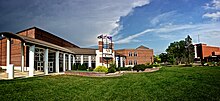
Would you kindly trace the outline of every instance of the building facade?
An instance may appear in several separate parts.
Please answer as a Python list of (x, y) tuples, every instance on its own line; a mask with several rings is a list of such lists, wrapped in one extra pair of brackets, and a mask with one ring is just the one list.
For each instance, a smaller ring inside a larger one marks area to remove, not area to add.
[[(153, 63), (153, 49), (150, 49), (146, 47), (141, 45), (142, 46), (140, 46), (135, 49), (125, 49), (115, 50), (117, 55), (118, 53), (121, 57), (122, 56), (126, 58), (119, 58), (119, 56), (116, 56), (116, 61), (117, 59), (122, 62), (124, 63), (120, 63), (119, 62), (119, 67), (120, 66), (130, 67), (129, 66), (133, 67), (134, 65), (143, 64), (149, 63), (149, 64)], [(124, 64), (122, 65), (120, 65), (120, 64)]]
[(195, 47), (195, 60), (203, 61), (205, 62), (214, 61), (219, 62), (220, 60), (220, 47), (210, 46), (209, 46), (206, 44), (205, 44), (199, 43), (201, 44), (196, 44)]
[(112, 37), (107, 35), (100, 35), (98, 38), (98, 49), (86, 48), (81, 48), (78, 46), (61, 38), (41, 29), (36, 27), (33, 27), (28, 29), (23, 30), (15, 34), (7, 32), (0, 32), (0, 67), (4, 69), (8, 69), (9, 65), (13, 64), (15, 70), (20, 70), (21, 72), (28, 71), (30, 76), (34, 76), (36, 71), (41, 71), (46, 74), (50, 73), (54, 73), (64, 72), (68, 70), (72, 70), (74, 65), (76, 66), (84, 64), (89, 68), (94, 68), (98, 66), (102, 66), (109, 67), (111, 63), (116, 63), (117, 67), (124, 67), (133, 66), (138, 64), (153, 63), (153, 50), (143, 46), (141, 46), (135, 49), (130, 49), (114, 50), (114, 44), (112, 41)]
[[(100, 55), (101, 51), (106, 51), (106, 49), (81, 48), (78, 46), (65, 40), (50, 33), (41, 29), (36, 27), (33, 27), (19, 32), (15, 34), (11, 33), (5, 32), (0, 33), (1, 37), (0, 42), (0, 67), (7, 69), (8, 65), (13, 63), (15, 71), (16, 70), (25, 71), (29, 71), (29, 76), (33, 76), (34, 75), (34, 71), (40, 71), (45, 72), (45, 74), (56, 72), (58, 73), (60, 72), (64, 72), (68, 70), (72, 70), (73, 64), (77, 65), (81, 65), (84, 64), (89, 68), (94, 68), (100, 64), (101, 59), (103, 55)], [(107, 50), (111, 52), (111, 53), (112, 54), (104, 55), (104, 57), (111, 57), (111, 61), (114, 61), (114, 52), (113, 48)], [(107, 66), (107, 63), (105, 61), (101, 64)], [(113, 43), (109, 43), (109, 45), (113, 46)], [(102, 43), (99, 47), (104, 47)]]

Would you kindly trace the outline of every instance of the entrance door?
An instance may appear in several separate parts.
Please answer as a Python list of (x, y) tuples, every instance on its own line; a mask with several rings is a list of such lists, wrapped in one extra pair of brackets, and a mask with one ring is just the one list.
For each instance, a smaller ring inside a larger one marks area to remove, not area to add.
[(35, 56), (36, 70), (39, 71), (43, 71), (44, 69), (44, 60), (43, 62), (44, 56), (44, 49), (39, 48), (35, 48)]
[(48, 70), (49, 72), (53, 72), (53, 62), (48, 62)]
[(42, 61), (38, 61), (37, 64), (37, 71), (43, 71), (43, 67), (44, 63)]

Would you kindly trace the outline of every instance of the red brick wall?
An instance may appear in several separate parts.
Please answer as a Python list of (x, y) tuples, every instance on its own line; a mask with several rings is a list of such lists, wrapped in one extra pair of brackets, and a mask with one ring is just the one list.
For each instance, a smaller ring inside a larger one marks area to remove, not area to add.
[(103, 46), (102, 41), (100, 41), (98, 42), (99, 52), (103, 52), (102, 51)]
[(35, 32), (35, 38), (41, 40), (51, 43), (64, 47), (79, 47), (65, 40), (54, 35), (40, 29), (37, 29), (35, 30), (36, 34)]
[(26, 30), (19, 32), (17, 33), (20, 35), (28, 37), (35, 38), (35, 29), (30, 29)]
[(219, 52), (220, 51), (219, 47), (205, 46), (203, 46), (203, 57), (205, 57), (212, 56), (212, 52)]
[[(10, 51), (11, 55), (11, 64), (14, 64), (16, 66), (21, 66), (21, 45), (20, 40), (15, 39), (11, 39), (11, 53)], [(2, 39), (1, 41), (0, 39), (0, 66), (6, 66), (7, 52), (6, 54), (7, 50), (7, 42), (6, 44), (7, 40), (6, 39)], [(25, 65), (26, 63), (26, 57), (25, 58)], [(24, 55), (26, 56), (26, 54)], [(25, 50), (26, 52), (26, 49)]]
[[(134, 64), (134, 60), (138, 61), (137, 62), (137, 64), (139, 64), (152, 63), (153, 61), (153, 50), (151, 49), (126, 49), (122, 50), (116, 50), (117, 53), (121, 54), (126, 56), (126, 59), (125, 64), (128, 65), (129, 65), (129, 61), (132, 61), (132, 64)], [(129, 52), (132, 52), (132, 56), (129, 56)], [(138, 53), (137, 54), (137, 56), (134, 56), (134, 52)]]
[(204, 57), (212, 56), (212, 53), (215, 52), (220, 52), (220, 47), (208, 46), (205, 44), (197, 44), (197, 56), (203, 59), (204, 59)]
[(12, 39), (13, 44), (12, 42), (11, 47), (11, 64), (14, 64), (16, 66), (21, 66), (21, 41), (17, 39)]
[(2, 39), (1, 42), (1, 46), (0, 44), (1, 48), (0, 60), (1, 58), (0, 62), (1, 67), (2, 66), (6, 66), (6, 46), (7, 48), (6, 43), (6, 39)]

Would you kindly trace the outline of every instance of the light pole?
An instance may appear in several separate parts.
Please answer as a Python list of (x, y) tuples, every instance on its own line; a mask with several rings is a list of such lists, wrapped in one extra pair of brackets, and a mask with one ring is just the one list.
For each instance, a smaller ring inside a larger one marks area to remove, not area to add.
[(184, 47), (187, 48), (188, 54), (188, 58), (187, 65), (190, 64), (189, 57), (190, 59), (190, 55), (189, 46), (194, 45), (191, 43), (186, 46)]

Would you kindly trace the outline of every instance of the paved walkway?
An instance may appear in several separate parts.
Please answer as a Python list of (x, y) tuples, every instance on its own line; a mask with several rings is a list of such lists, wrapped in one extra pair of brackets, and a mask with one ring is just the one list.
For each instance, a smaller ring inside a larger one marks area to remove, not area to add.
[[(16, 71), (15, 69), (14, 74), (14, 78), (25, 78), (30, 77), (28, 75), (28, 71), (26, 72)], [(3, 79), (8, 79), (8, 76), (6, 72), (1, 72), (0, 75), (0, 80)], [(45, 75), (44, 74), (44, 72), (36, 71), (35, 72), (35, 76)]]

